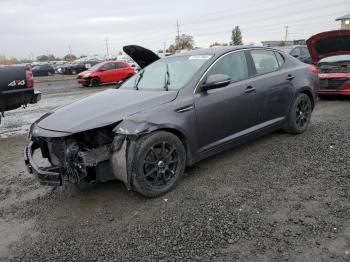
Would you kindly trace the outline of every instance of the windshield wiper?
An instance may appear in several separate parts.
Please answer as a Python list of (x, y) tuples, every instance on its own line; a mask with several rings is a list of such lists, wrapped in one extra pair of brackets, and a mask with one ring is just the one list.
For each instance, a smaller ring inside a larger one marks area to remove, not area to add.
[(142, 69), (139, 74), (139, 75), (135, 80), (134, 88), (137, 90), (139, 90), (138, 86), (142, 78), (145, 71)]
[(166, 70), (165, 79), (164, 88), (167, 92), (170, 84), (170, 79), (169, 66), (170, 65), (166, 64)]

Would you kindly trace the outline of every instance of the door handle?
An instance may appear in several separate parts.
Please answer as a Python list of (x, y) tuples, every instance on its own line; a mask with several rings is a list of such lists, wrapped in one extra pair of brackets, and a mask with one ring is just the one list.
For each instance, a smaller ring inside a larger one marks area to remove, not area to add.
[(296, 77), (290, 74), (288, 74), (287, 79), (288, 80), (290, 81), (294, 79)]
[(250, 86), (248, 86), (245, 90), (245, 91), (243, 92), (248, 93), (256, 92), (256, 89), (254, 87)]

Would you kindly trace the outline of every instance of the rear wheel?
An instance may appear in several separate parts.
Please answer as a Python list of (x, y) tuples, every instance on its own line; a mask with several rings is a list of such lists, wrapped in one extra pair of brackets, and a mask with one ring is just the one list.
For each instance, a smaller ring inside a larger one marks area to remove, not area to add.
[(147, 197), (157, 197), (170, 191), (176, 184), (183, 173), (185, 168), (186, 154), (183, 144), (176, 136), (170, 133), (161, 131), (153, 133), (142, 138), (137, 143), (137, 149), (133, 164), (133, 184), (137, 192)]
[(289, 115), (287, 126), (285, 129), (288, 132), (294, 134), (300, 134), (304, 132), (308, 127), (310, 123), (312, 110), (312, 104), (310, 99), (306, 94), (300, 93), (295, 99), (290, 110)]
[(100, 85), (100, 81), (97, 77), (93, 77), (95, 78), (92, 78), (90, 82), (91, 84), (91, 86), (96, 87)]

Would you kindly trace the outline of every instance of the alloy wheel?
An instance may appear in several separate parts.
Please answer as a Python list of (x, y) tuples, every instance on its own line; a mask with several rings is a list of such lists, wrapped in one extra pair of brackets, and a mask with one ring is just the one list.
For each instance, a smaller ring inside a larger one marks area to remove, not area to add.
[(171, 183), (177, 172), (179, 159), (177, 151), (175, 146), (163, 141), (163, 142), (157, 144), (150, 148), (146, 155), (145, 159), (143, 161), (143, 174), (146, 181), (151, 187), (156, 187), (161, 188), (166, 186)]
[(297, 127), (301, 129), (305, 127), (308, 123), (309, 119), (311, 115), (311, 106), (309, 102), (305, 99), (301, 99), (298, 104), (296, 108), (296, 123)]

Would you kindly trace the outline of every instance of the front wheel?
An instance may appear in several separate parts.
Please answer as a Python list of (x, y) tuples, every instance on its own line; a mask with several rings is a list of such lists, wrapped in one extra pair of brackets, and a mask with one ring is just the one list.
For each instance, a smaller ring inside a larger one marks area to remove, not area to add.
[(98, 78), (94, 77), (95, 78), (92, 78), (90, 82), (92, 87), (98, 87), (100, 84), (100, 80)]
[(287, 127), (284, 129), (288, 132), (294, 134), (300, 134), (304, 132), (308, 127), (310, 123), (312, 110), (312, 104), (310, 99), (306, 94), (300, 93), (302, 94), (297, 95), (291, 107), (288, 118)]
[(146, 197), (156, 197), (164, 194), (170, 191), (176, 184), (184, 172), (186, 160), (186, 153), (182, 142), (174, 135), (168, 132), (156, 132), (141, 138), (137, 143), (136, 153), (133, 162), (133, 184), (137, 192)]

